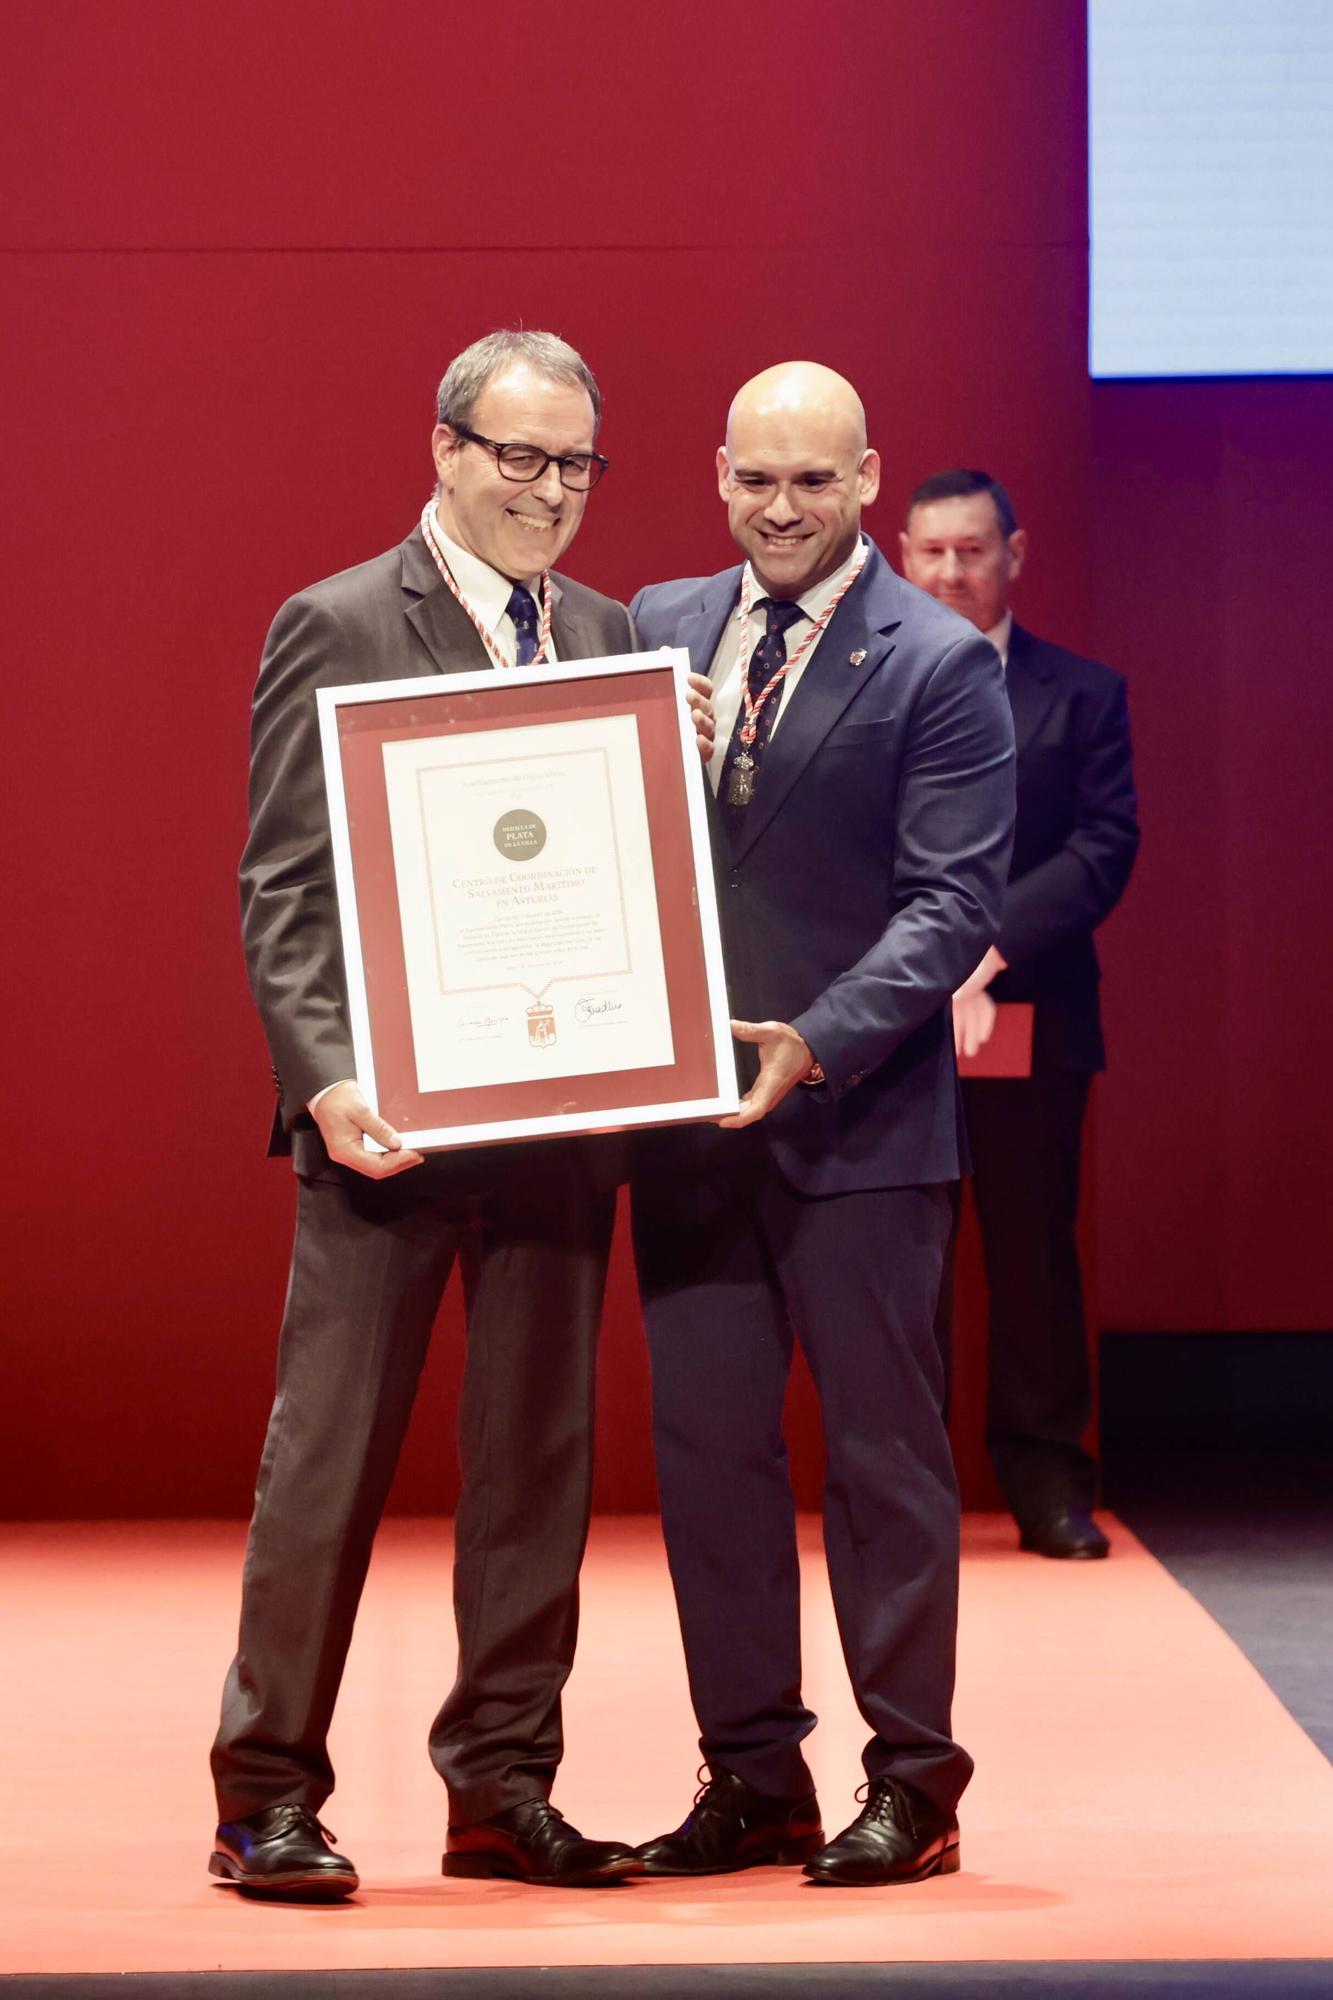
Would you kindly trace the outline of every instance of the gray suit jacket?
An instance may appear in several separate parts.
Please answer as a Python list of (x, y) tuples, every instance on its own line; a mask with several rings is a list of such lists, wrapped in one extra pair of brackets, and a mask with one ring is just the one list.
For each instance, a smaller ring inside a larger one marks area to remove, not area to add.
[[(249, 837), (240, 866), (243, 935), (250, 982), (270, 1050), (279, 1099), (269, 1151), (290, 1152), (292, 1131), (315, 1134), (305, 1106), (320, 1088), (354, 1073), (315, 692), (326, 686), (485, 669), (490, 663), (481, 639), (437, 571), (416, 529), (400, 546), (298, 593), (279, 610), (267, 638), (253, 702)], [(568, 579), (558, 578), (553, 620), (554, 645), (562, 661), (635, 650), (635, 631), (624, 606)]]

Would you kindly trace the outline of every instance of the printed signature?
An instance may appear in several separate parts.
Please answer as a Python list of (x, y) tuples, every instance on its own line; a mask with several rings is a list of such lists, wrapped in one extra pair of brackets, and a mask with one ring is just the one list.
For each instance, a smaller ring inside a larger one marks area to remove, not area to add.
[(575, 1019), (581, 1023), (588, 1023), (624, 1012), (624, 1002), (611, 998), (582, 997), (575, 1002)]

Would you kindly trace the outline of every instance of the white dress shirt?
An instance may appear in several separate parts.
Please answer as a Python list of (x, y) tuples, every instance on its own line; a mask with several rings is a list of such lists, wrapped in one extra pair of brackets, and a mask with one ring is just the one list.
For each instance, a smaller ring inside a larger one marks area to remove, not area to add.
[[(496, 646), (508, 666), (516, 663), (517, 635), (507, 608), (514, 583), (447, 536), (440, 524), (437, 511), (433, 525), (435, 538), (458, 587)], [(541, 579), (539, 575), (519, 580), (535, 599), (540, 621), (541, 598)], [(555, 661), (556, 655), (553, 636), (547, 648), (547, 661)], [(558, 601), (558, 587), (553, 584), (553, 601)]]
[(999, 653), (1002, 669), (1007, 670), (1008, 655), (1013, 621), (1012, 612), (1007, 608), (1000, 621), (984, 635)]
[[(712, 661), (710, 672), (714, 690), (713, 702), (718, 750), (706, 767), (712, 788), (716, 794), (742, 700), (741, 679), (737, 670), (740, 650), (740, 602), (729, 617)], [(796, 598), (804, 617), (794, 620), (785, 635), (788, 659), (797, 653), (811, 624), (816, 624), (843, 586), (861, 554), (861, 538), (838, 570)], [(790, 670), (768, 701), (778, 703), (772, 732), (775, 733), (800, 681), (825, 637), (822, 632), (797, 665)], [(767, 594), (747, 562), (742, 583), (748, 578), (751, 602), (750, 625), (751, 655), (767, 629), (767, 614), (759, 605)]]

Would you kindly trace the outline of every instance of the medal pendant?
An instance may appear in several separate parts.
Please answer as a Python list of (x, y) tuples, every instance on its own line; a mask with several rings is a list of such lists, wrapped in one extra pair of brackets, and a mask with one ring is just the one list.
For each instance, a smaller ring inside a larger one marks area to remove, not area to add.
[(742, 751), (735, 760), (728, 781), (726, 801), (729, 806), (749, 806), (754, 796), (753, 774), (755, 762), (748, 752)]

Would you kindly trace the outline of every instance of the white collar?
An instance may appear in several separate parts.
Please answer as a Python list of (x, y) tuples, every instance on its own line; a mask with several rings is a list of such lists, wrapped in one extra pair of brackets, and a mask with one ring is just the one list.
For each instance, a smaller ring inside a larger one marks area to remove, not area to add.
[[(440, 523), (437, 509), (432, 522), (435, 536), (455, 581), (470, 607), (486, 630), (494, 635), (507, 610), (514, 582), (446, 535)], [(521, 580), (540, 606), (540, 575)]]
[(1013, 621), (1012, 611), (1006, 608), (1001, 620), (991, 629), (984, 634), (1000, 655), (1002, 666), (1007, 667)]
[[(795, 601), (800, 607), (803, 614), (812, 622), (817, 622), (842, 588), (862, 555), (864, 538), (859, 536), (847, 558), (836, 572), (813, 585)], [(752, 610), (768, 594), (747, 561), (742, 586), (748, 581)]]

